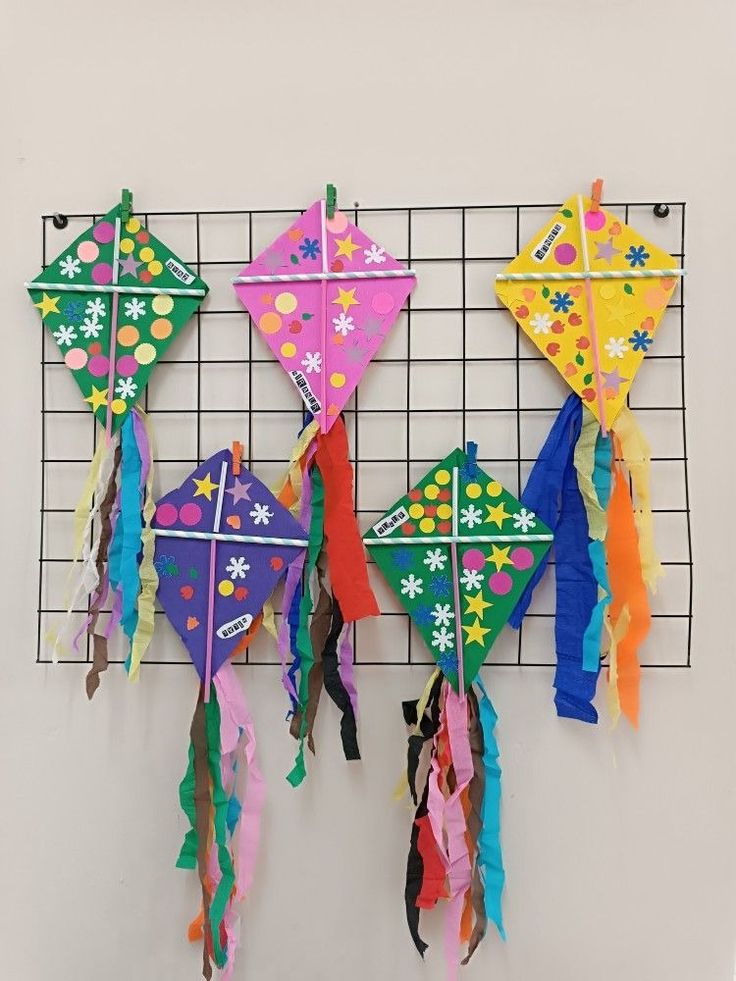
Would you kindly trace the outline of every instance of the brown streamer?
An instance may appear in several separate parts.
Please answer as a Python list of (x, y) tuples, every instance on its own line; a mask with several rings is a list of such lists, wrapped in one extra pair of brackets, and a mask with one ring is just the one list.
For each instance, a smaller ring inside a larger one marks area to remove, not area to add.
[(86, 632), (93, 638), (93, 663), (85, 679), (86, 696), (91, 700), (100, 684), (100, 675), (108, 668), (108, 651), (107, 638), (103, 635), (95, 633), (103, 599), (107, 592), (102, 587), (112, 533), (112, 511), (117, 497), (117, 475), (121, 458), (121, 448), (118, 444), (115, 449), (113, 468), (100, 509), (101, 528), (96, 563), (96, 568), (99, 586), (89, 611), (91, 618)]
[(212, 969), (209, 953), (211, 942), (210, 904), (207, 883), (207, 852), (209, 836), (209, 819), (211, 803), (210, 779), (208, 761), (208, 748), (205, 706), (201, 696), (199, 696), (192, 721), (190, 733), (194, 754), (194, 768), (195, 784), (194, 795), (197, 837), (198, 841), (197, 857), (198, 871), (202, 887), (203, 930), (204, 934), (202, 975), (207, 981), (212, 978)]
[[(483, 761), (484, 747), (482, 728), (480, 724), (477, 697), (472, 689), (468, 692), (469, 740), (473, 762), (474, 774), (469, 786), (469, 795), (470, 811), (467, 817), (468, 830), (471, 840), (471, 854), (477, 857), (477, 843), (482, 827), (482, 808), (485, 789), (485, 770)], [(476, 859), (473, 866), (473, 874), (471, 886), (471, 900), (475, 917), (475, 921), (468, 945), (468, 952), (461, 964), (466, 965), (470, 960), (474, 952), (486, 934), (487, 920), (485, 905), (484, 887)]]

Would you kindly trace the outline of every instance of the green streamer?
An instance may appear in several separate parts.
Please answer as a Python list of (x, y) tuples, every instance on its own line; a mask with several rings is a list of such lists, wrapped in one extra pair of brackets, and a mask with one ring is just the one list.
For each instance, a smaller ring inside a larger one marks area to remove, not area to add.
[(212, 784), (212, 796), (214, 815), (214, 834), (221, 877), (210, 907), (210, 918), (213, 947), (213, 958), (218, 968), (223, 968), (227, 961), (227, 950), (223, 948), (221, 940), (221, 927), (226, 907), (231, 895), (235, 881), (235, 875), (227, 840), (228, 796), (222, 784), (220, 727), (221, 715), (215, 685), (211, 684), (210, 700), (205, 705), (209, 767)]
[(176, 864), (177, 868), (194, 870), (197, 866), (197, 856), (199, 839), (196, 828), (195, 789), (194, 758), (194, 746), (190, 738), (190, 745), (188, 755), (188, 766), (179, 787), (179, 798), (181, 807), (189, 820), (192, 828), (186, 833)]

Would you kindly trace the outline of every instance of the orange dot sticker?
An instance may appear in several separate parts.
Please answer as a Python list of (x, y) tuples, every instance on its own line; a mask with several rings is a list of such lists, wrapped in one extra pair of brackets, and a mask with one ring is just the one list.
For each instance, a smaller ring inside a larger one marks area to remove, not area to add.
[(258, 322), (258, 328), (265, 334), (275, 334), (282, 328), (282, 321), (280, 315), (272, 311), (262, 314)]
[(168, 338), (172, 332), (172, 324), (167, 318), (158, 318), (152, 322), (150, 330), (153, 337), (158, 340), (162, 340)]
[(131, 347), (137, 343), (139, 339), (139, 332), (137, 328), (131, 325), (125, 325), (118, 328), (117, 335), (117, 343), (124, 347)]

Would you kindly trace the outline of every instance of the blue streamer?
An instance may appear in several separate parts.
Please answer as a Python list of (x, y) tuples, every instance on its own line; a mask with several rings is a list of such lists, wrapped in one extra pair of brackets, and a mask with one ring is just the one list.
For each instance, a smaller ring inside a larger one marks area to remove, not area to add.
[[(297, 678), (301, 665), (301, 656), (297, 643), (297, 635), (300, 619), (300, 610), (302, 595), (302, 583), (297, 583), (289, 610), (287, 614), (287, 621), (289, 628), (290, 648), (293, 659), (288, 671), (288, 676), (291, 680), (294, 690), (298, 690)], [(292, 713), (297, 712), (298, 702), (290, 692), (291, 709)]]
[[(592, 610), (590, 619), (583, 638), (583, 667), (585, 671), (598, 673), (600, 665), (601, 636), (606, 608), (611, 600), (610, 587), (607, 570), (605, 546), (603, 541), (593, 540), (587, 545), (593, 572), (599, 589), (597, 593), (600, 597)], [(599, 432), (596, 444), (592, 478), (599, 504), (604, 510), (607, 508), (611, 487), (612, 440)]]
[(484, 886), (484, 898), (486, 915), (496, 926), (504, 941), (506, 937), (503, 921), (501, 900), (505, 879), (500, 838), (501, 770), (498, 762), (499, 752), (494, 732), (498, 717), (482, 682), (477, 678), (477, 683), (482, 695), (479, 705), (479, 715), (483, 736), (484, 751), (483, 758), (485, 773), (485, 784), (481, 815), (482, 825), (478, 840), (478, 862)]
[[(563, 479), (566, 469), (572, 462), (574, 447), (580, 435), (582, 423), (582, 405), (578, 396), (573, 393), (567, 399), (559, 413), (533, 467), (521, 498), (521, 503), (536, 514), (554, 533), (560, 519)], [(534, 590), (544, 574), (550, 555), (547, 551), (526, 587), (508, 621), (511, 626), (518, 630), (530, 604)]]
[(122, 592), (122, 606), (121, 625), (128, 638), (132, 639), (138, 622), (137, 601), (140, 588), (139, 559), (142, 547), (141, 540), (143, 526), (141, 481), (142, 461), (135, 435), (132, 414), (128, 413), (121, 430), (121, 472), (120, 513), (118, 524), (122, 529), (120, 568), (120, 584)]

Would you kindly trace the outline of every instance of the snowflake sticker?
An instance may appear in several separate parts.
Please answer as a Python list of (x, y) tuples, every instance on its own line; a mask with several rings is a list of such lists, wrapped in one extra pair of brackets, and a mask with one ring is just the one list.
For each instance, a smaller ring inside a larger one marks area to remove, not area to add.
[(103, 326), (96, 317), (85, 317), (80, 329), (85, 338), (88, 339), (93, 338), (96, 340), (103, 328)]
[(460, 578), (460, 582), (467, 590), (476, 589), (480, 589), (483, 583), (483, 577), (481, 572), (469, 569), (465, 569)]
[(132, 377), (128, 377), (119, 379), (115, 388), (115, 392), (121, 399), (134, 399), (136, 395), (138, 386), (134, 381)]
[(246, 557), (243, 556), (239, 557), (232, 557), (226, 567), (226, 571), (232, 580), (241, 579), (245, 579), (246, 573), (250, 570), (250, 566), (246, 561)]
[(73, 326), (68, 326), (60, 325), (53, 335), (57, 341), (57, 343), (60, 347), (71, 346), (72, 342), (76, 340), (78, 336)]
[(445, 626), (449, 627), (451, 625), (451, 621), (455, 616), (450, 604), (435, 604), (432, 611), (432, 615), (435, 626)]
[(264, 504), (254, 503), (253, 508), (249, 513), (250, 517), (253, 518), (254, 524), (258, 525), (262, 524), (267, 526), (274, 515), (267, 505)]
[(72, 257), (71, 255), (67, 255), (60, 263), (60, 274), (67, 277), (71, 280), (81, 272), (81, 267), (80, 260)]
[(332, 320), (336, 334), (346, 337), (348, 333), (354, 330), (355, 328), (353, 317), (349, 316), (344, 313), (340, 313), (339, 316)]
[(454, 635), (443, 626), (438, 630), (432, 631), (432, 646), (438, 648), (441, 653), (453, 649), (455, 640)]
[(417, 595), (421, 595), (423, 592), (423, 580), (418, 578), (414, 574), (410, 574), (407, 578), (401, 578), (401, 593), (408, 596), (409, 599), (414, 599)]
[(515, 529), (520, 530), (525, 534), (536, 527), (536, 517), (535, 513), (522, 507), (519, 512), (513, 515), (513, 525)]
[(384, 247), (379, 247), (376, 243), (372, 243), (370, 247), (364, 250), (364, 256), (366, 265), (375, 264), (383, 264), (386, 260)]
[(460, 516), (460, 524), (466, 526), (470, 529), (482, 523), (482, 511), (478, 508), (471, 504), (466, 507), (461, 509)]
[(433, 549), (428, 549), (423, 563), (428, 566), (430, 572), (440, 571), (444, 570), (445, 565), (447, 561), (447, 555), (443, 553), (441, 548), (437, 548)]
[(98, 318), (106, 316), (106, 308), (102, 298), (96, 297), (92, 300), (87, 301), (85, 308), (85, 311), (89, 316)]
[(320, 352), (310, 352), (305, 352), (305, 357), (301, 362), (307, 374), (314, 373), (321, 374), (322, 360), (322, 356)]
[(135, 321), (146, 314), (145, 302), (135, 298), (130, 300), (125, 302), (124, 307), (126, 317)]

